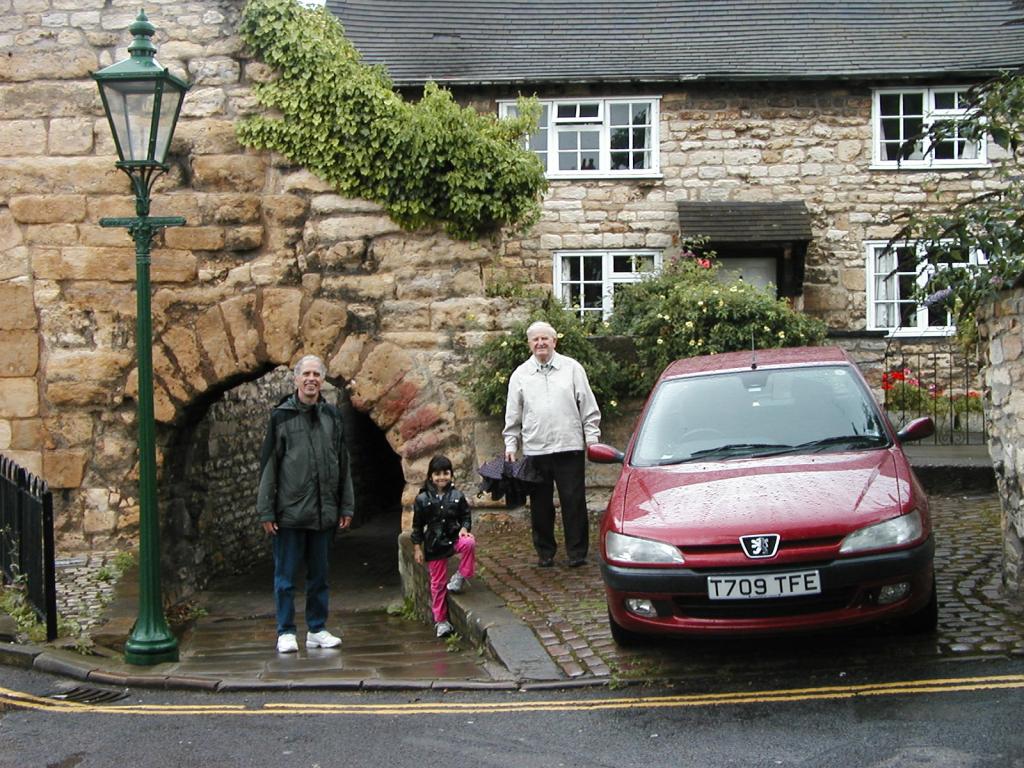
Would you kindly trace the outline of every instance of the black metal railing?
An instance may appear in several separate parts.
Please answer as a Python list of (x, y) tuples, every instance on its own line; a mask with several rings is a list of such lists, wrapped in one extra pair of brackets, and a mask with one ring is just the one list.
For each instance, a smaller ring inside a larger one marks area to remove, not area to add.
[(882, 381), (885, 408), (897, 429), (919, 416), (931, 416), (937, 426), (932, 442), (941, 445), (956, 445), (985, 444), (987, 439), (982, 381), (977, 352), (967, 352), (953, 340), (901, 339), (891, 340), (886, 348)]
[(0, 454), (0, 561), (4, 583), (23, 581), (28, 601), (46, 627), (47, 641), (57, 638), (57, 622), (52, 494), (44, 480), (36, 477), (7, 457)]

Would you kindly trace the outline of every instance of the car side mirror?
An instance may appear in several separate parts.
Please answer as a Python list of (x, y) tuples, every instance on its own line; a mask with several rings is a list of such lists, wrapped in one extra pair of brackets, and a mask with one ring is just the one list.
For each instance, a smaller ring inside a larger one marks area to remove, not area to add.
[(935, 433), (935, 428), (933, 420), (930, 416), (925, 416), (913, 420), (903, 427), (897, 434), (897, 438), (903, 443), (917, 441), (931, 436)]
[(621, 463), (624, 461), (624, 453), (613, 447), (602, 443), (596, 443), (587, 446), (587, 457), (591, 462), (604, 464)]

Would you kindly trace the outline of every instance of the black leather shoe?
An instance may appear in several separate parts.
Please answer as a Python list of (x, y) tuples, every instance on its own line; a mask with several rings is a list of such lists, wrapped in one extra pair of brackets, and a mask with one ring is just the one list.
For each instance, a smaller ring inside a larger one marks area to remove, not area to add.
[(569, 567), (574, 568), (580, 567), (586, 564), (587, 560), (584, 558), (578, 558), (576, 559), (570, 559), (568, 563)]
[(538, 561), (538, 567), (544, 568), (548, 568), (553, 567), (554, 563), (553, 558), (540, 558)]

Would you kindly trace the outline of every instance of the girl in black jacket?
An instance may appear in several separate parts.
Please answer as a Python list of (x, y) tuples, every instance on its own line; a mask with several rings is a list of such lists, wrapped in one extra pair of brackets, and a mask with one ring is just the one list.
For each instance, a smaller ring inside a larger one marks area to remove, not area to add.
[[(453, 484), (452, 462), (444, 455), (436, 455), (429, 463), (425, 482), (414, 502), (411, 538), (413, 544), (415, 561), (420, 564), (426, 563), (429, 571), (432, 607), (437, 638), (445, 637), (454, 631), (448, 620), (446, 599), (448, 591), (460, 593), (474, 574), (475, 558), (475, 539), (471, 533), (471, 512), (466, 498)], [(447, 582), (447, 559), (453, 554), (460, 554), (460, 565)]]

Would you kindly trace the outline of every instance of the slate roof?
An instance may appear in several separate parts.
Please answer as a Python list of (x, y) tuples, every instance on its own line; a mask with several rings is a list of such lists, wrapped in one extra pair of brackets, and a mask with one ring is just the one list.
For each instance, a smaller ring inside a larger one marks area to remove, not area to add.
[(725, 202), (678, 202), (680, 230), (683, 234), (692, 236), (703, 235), (715, 243), (788, 242), (806, 242), (812, 239), (809, 213), (803, 201), (764, 202), (748, 202), (729, 201)]
[(935, 76), (976, 77), (1024, 64), (1024, 25), (1006, 25), (1024, 16), (1010, 0), (329, 0), (326, 7), (342, 21), (348, 35), (368, 62), (385, 64), (397, 86), (419, 85), (430, 79), (447, 85), (510, 84), (557, 82), (659, 82), (843, 78), (874, 79)]

